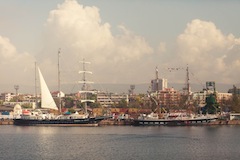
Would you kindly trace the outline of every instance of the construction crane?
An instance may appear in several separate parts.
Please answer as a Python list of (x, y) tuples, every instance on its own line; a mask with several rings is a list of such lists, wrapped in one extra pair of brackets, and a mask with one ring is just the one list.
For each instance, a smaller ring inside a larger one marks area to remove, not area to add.
[[(189, 76), (189, 69), (187, 64), (186, 73), (186, 83), (185, 81), (186, 85), (183, 89), (183, 91), (187, 92), (185, 94), (189, 96), (190, 94), (190, 86), (189, 79), (190, 81)], [(167, 68), (169, 72), (183, 70), (185, 69), (182, 67), (175, 67), (177, 68), (172, 67), (171, 68)]]

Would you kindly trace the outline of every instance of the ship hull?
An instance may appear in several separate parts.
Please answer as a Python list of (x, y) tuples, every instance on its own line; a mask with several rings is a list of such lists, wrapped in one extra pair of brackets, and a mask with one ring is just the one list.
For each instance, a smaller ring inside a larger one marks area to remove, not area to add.
[(138, 126), (192, 126), (207, 125), (211, 122), (217, 120), (214, 118), (205, 118), (203, 119), (188, 119), (184, 120), (172, 119), (137, 119), (133, 121), (133, 125)]
[(69, 127), (73, 126), (71, 127), (91, 127), (98, 126), (99, 122), (103, 119), (101, 118), (86, 118), (84, 119), (14, 119), (14, 125), (23, 126), (51, 126), (68, 127), (69, 125)]

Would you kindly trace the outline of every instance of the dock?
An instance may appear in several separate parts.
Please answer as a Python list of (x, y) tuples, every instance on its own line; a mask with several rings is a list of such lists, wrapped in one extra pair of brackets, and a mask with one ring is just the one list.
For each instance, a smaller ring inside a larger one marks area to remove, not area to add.
[(13, 125), (13, 120), (11, 119), (1, 119), (0, 121), (0, 125)]
[[(112, 120), (106, 119), (108, 120), (102, 120), (99, 124), (100, 126), (109, 125), (121, 126), (128, 125), (132, 125), (133, 123), (133, 121), (131, 120)], [(240, 125), (240, 120), (215, 120), (217, 121), (213, 121), (205, 125)], [(1, 119), (0, 121), (0, 125), (13, 125), (13, 119)]]

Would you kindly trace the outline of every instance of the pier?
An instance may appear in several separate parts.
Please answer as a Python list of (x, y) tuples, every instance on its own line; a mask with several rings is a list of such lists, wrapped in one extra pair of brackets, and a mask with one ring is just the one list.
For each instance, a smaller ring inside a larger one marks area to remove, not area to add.
[(0, 121), (0, 125), (13, 125), (13, 120), (11, 119), (1, 119)]
[[(98, 124), (101, 126), (105, 125), (109, 125), (112, 126), (110, 125), (122, 126), (127, 125), (125, 126), (129, 125), (133, 125), (133, 121), (131, 120), (103, 120)], [(209, 123), (203, 124), (203, 126), (206, 125), (206, 126), (209, 125), (240, 125), (240, 120), (215, 120), (217, 121), (213, 121)], [(1, 119), (0, 121), (0, 125), (13, 125), (13, 119)], [(194, 125), (193, 123), (192, 125)]]

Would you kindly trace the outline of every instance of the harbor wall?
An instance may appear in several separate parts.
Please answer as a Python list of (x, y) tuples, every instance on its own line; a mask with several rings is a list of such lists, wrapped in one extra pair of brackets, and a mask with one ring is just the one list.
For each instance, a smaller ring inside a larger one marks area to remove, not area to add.
[(13, 125), (13, 120), (11, 119), (1, 119), (0, 121), (0, 125)]

